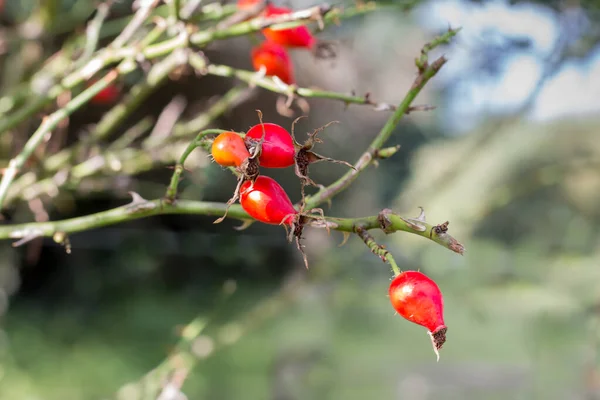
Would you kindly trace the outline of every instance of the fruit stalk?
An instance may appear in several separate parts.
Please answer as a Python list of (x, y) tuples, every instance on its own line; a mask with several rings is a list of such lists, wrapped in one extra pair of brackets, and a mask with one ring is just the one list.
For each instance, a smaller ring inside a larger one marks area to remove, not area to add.
[(394, 259), (392, 254), (383, 246), (378, 244), (375, 240), (373, 236), (364, 228), (359, 226), (355, 230), (357, 234), (363, 241), (371, 251), (385, 262), (386, 262), (391, 266), (394, 276), (400, 275), (401, 271)]

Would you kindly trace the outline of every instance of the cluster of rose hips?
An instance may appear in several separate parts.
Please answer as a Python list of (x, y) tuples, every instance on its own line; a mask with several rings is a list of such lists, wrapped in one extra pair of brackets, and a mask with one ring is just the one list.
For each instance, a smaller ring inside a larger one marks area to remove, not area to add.
[[(260, 71), (268, 76), (276, 77), (286, 84), (290, 85), (295, 83), (294, 70), (287, 48), (300, 48), (312, 51), (316, 50), (317, 40), (306, 26), (299, 26), (293, 28), (276, 30), (269, 28), (262, 29), (262, 32), (266, 39), (262, 43), (251, 50), (251, 56), (253, 67), (256, 71)], [(280, 7), (267, 3), (260, 16), (268, 17), (291, 14), (293, 10), (286, 7)], [(246, 11), (258, 6), (263, 2), (260, 0), (238, 0), (237, 5), (238, 9), (242, 11)]]
[[(220, 134), (212, 141), (211, 154), (214, 161), (224, 167), (233, 167), (238, 175), (238, 184), (231, 199), (227, 203), (228, 207), (239, 199), (242, 207), (248, 214), (258, 221), (269, 224), (282, 225), (288, 230), (290, 240), (295, 237), (299, 248), (302, 252), (300, 241), (303, 227), (310, 215), (304, 213), (305, 197), (304, 187), (308, 185), (321, 187), (308, 177), (309, 165), (316, 162), (325, 161), (344, 164), (353, 168), (349, 163), (322, 156), (312, 151), (315, 143), (322, 142), (316, 136), (324, 127), (317, 129), (308, 135), (308, 138), (302, 145), (295, 140), (292, 127), (292, 133), (278, 124), (262, 122), (262, 115), (259, 111), (260, 123), (252, 127), (243, 135), (229, 131)], [(296, 210), (285, 190), (274, 179), (260, 174), (259, 168), (285, 168), (293, 166), (301, 184), (302, 200), (300, 211)], [(226, 217), (227, 211), (224, 216), (216, 220), (215, 224), (221, 222)], [(322, 215), (322, 210), (316, 209), (308, 212), (319, 211)], [(302, 251), (305, 262), (306, 258)]]
[[(297, 143), (293, 135), (279, 125), (272, 123), (263, 123), (261, 118), (261, 123), (251, 127), (245, 135), (230, 131), (221, 133), (212, 142), (211, 153), (214, 161), (224, 167), (233, 167), (239, 174), (238, 184), (234, 195), (228, 203), (228, 207), (239, 198), (242, 208), (255, 220), (268, 224), (283, 225), (290, 234), (289, 239), (295, 237), (306, 264), (307, 260), (300, 244), (302, 230), (307, 214), (303, 214), (305, 185), (316, 185), (308, 176), (308, 166), (313, 162), (324, 160), (348, 164), (344, 162), (324, 157), (312, 152), (313, 143), (320, 141), (315, 136), (322, 128), (315, 130), (304, 144)], [(439, 350), (445, 342), (447, 329), (443, 316), (443, 298), (440, 290), (436, 283), (421, 272), (413, 271), (405, 271), (396, 276), (389, 287), (389, 296), (391, 304), (398, 313), (406, 319), (427, 328), (436, 354), (439, 360)], [(284, 168), (295, 166), (296, 175), (300, 178), (302, 186), (302, 203), (300, 211), (296, 210), (289, 197), (279, 183), (270, 177), (259, 174), (259, 167), (272, 168)], [(221, 222), (225, 216), (214, 222)]]

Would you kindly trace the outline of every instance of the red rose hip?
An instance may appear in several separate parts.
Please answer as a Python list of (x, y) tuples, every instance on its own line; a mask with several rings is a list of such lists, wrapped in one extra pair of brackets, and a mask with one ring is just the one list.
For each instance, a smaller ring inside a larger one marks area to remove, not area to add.
[[(253, 126), (246, 134), (246, 138), (255, 141), (260, 141), (264, 133), (264, 140), (262, 144), (262, 149), (259, 158), (259, 165), (268, 168), (285, 168), (295, 164), (295, 157), (296, 151), (292, 137), (288, 131), (279, 125), (272, 123), (264, 123)], [(247, 141), (247, 144), (252, 144)]]
[(255, 219), (264, 223), (277, 225), (281, 224), (292, 225), (297, 212), (287, 194), (281, 186), (273, 179), (267, 176), (261, 175), (253, 182), (248, 180), (243, 183), (240, 190), (240, 202), (244, 210)]
[(226, 167), (230, 167), (232, 166), (239, 167), (244, 161), (250, 157), (250, 153), (248, 151), (242, 138), (234, 132), (223, 132), (216, 137), (212, 143), (211, 152), (214, 161), (220, 165)]
[[(283, 46), (290, 47), (313, 49), (317, 41), (310, 31), (305, 25), (292, 28), (274, 30), (276, 29), (266, 28), (262, 31), (266, 38)], [(264, 13), (265, 17), (270, 17), (278, 15), (285, 15), (293, 12), (293, 10), (285, 7), (277, 7), (272, 5), (268, 5)]]
[(251, 53), (252, 63), (255, 70), (258, 71), (263, 67), (267, 76), (276, 76), (288, 85), (294, 83), (294, 75), (292, 62), (286, 49), (282, 46), (274, 42), (267, 41), (252, 49)]
[(436, 355), (439, 361), (439, 352), (446, 339), (446, 334), (447, 328), (444, 322), (443, 312), (444, 307), (442, 294), (437, 284), (431, 279), (422, 273), (415, 271), (405, 271), (396, 276), (392, 281), (389, 290), (389, 295), (390, 301), (395, 310), (404, 318), (416, 324), (423, 326), (428, 329)]
[(92, 104), (101, 105), (110, 105), (114, 103), (119, 98), (120, 94), (120, 90), (115, 84), (111, 84), (96, 94), (90, 101)]

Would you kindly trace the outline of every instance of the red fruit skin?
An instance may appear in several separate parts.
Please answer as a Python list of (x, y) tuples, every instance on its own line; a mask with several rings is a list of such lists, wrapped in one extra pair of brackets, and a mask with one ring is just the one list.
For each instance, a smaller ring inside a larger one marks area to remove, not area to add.
[(443, 328), (446, 328), (443, 316), (443, 296), (437, 284), (423, 273), (415, 271), (405, 271), (395, 277), (391, 283), (389, 290), (389, 297), (393, 307), (404, 318), (416, 324), (423, 326), (433, 333)]
[(222, 166), (227, 167), (235, 166), (236, 167), (240, 166), (250, 155), (246, 147), (243, 139), (237, 134), (233, 132), (223, 132), (216, 137), (211, 146), (211, 153), (215, 162)]
[[(262, 31), (266, 38), (271, 41), (287, 47), (295, 47), (312, 49), (316, 43), (316, 39), (305, 25), (292, 28), (277, 30), (266, 28)], [(285, 7), (279, 7), (268, 5), (263, 14), (267, 17), (289, 14), (293, 12), (293, 10)]]
[(262, 0), (238, 0), (236, 4), (237, 8), (240, 10), (247, 10), (259, 4)]
[(102, 90), (92, 98), (90, 102), (94, 104), (101, 105), (109, 105), (114, 103), (118, 98), (120, 94), (120, 91), (118, 87), (114, 85), (110, 85)]
[(295, 161), (295, 149), (292, 137), (286, 129), (274, 123), (266, 123), (253, 126), (246, 134), (247, 138), (259, 140), (263, 137), (263, 125), (264, 127), (264, 141), (262, 145), (262, 151), (259, 160), (259, 165), (268, 168), (285, 168), (294, 165)]
[(254, 69), (257, 71), (264, 67), (268, 76), (277, 76), (285, 83), (289, 85), (295, 82), (292, 61), (286, 49), (282, 46), (274, 42), (267, 41), (252, 49), (251, 56)]
[(261, 174), (252, 185), (251, 181), (246, 181), (242, 184), (240, 192), (240, 202), (243, 208), (250, 216), (263, 223), (276, 225), (283, 224), (291, 225), (297, 212), (287, 194), (281, 186), (273, 179)]

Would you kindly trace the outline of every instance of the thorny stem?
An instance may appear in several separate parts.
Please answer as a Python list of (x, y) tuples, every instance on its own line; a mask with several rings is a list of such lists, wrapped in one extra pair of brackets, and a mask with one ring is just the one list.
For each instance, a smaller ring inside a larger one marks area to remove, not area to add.
[[(341, 177), (336, 181), (330, 185), (320, 190), (315, 194), (306, 198), (306, 208), (310, 209), (314, 208), (328, 200), (348, 187), (357, 178), (360, 173), (372, 163), (379, 149), (383, 147), (403, 117), (410, 109), (412, 103), (425, 85), (441, 68), (446, 61), (446, 57), (442, 56), (434, 62), (426, 67), (417, 77), (402, 101), (392, 116), (388, 119), (386, 123), (364, 153), (355, 164), (355, 169), (349, 170)], [(428, 51), (433, 49), (433, 44), (438, 45), (445, 42), (455, 35), (459, 31), (450, 29), (444, 34), (432, 41), (427, 48)]]
[[(256, 32), (266, 27), (280, 28), (288, 27), (290, 22), (301, 25), (321, 20), (325, 23), (335, 22), (339, 19), (373, 11), (377, 8), (371, 5), (361, 5), (347, 8), (342, 11), (337, 9), (324, 9), (320, 7), (314, 7), (287, 15), (282, 15), (266, 18), (258, 18), (229, 27), (223, 30), (206, 30), (197, 32), (188, 37), (187, 34), (174, 37), (159, 43), (150, 45), (141, 49), (135, 46), (116, 48), (115, 42), (119, 44), (124, 41), (122, 37), (114, 40), (113, 45), (101, 51), (86, 64), (66, 77), (58, 84), (49, 89), (46, 95), (36, 98), (23, 108), (16, 111), (9, 117), (0, 122), (0, 134), (16, 126), (40, 110), (52, 101), (65, 90), (71, 89), (92, 77), (95, 73), (108, 66), (130, 57), (140, 56), (145, 59), (152, 59), (166, 55), (178, 48), (186, 47), (190, 43), (197, 46), (204, 46), (214, 41), (241, 36)], [(328, 11), (324, 17), (324, 11)]]
[(120, 48), (126, 44), (133, 36), (138, 29), (142, 26), (147, 19), (151, 13), (152, 9), (158, 4), (158, 0), (150, 0), (143, 3), (133, 17), (122, 31), (113, 41), (110, 45), (110, 47), (115, 48)]
[(355, 228), (357, 234), (363, 241), (371, 251), (373, 253), (382, 259), (382, 261), (389, 263), (395, 276), (399, 275), (401, 272), (392, 255), (384, 246), (380, 245), (376, 242), (374, 238), (365, 228), (359, 226)]
[[(188, 121), (177, 124), (173, 129), (172, 138), (180, 138), (188, 136), (203, 129), (211, 122), (228, 110), (230, 110), (250, 94), (249, 89), (240, 87), (233, 87), (215, 102), (205, 111)], [(144, 145), (144, 147), (152, 147), (160, 144), (147, 141)]]
[[(33, 235), (37, 237), (51, 237), (57, 232), (62, 232), (70, 234), (157, 215), (182, 214), (214, 216), (222, 216), (228, 206), (223, 203), (184, 200), (180, 200), (173, 204), (165, 204), (161, 198), (149, 201), (136, 201), (132, 204), (93, 214), (54, 222), (30, 223), (0, 226), (0, 239), (19, 239)], [(386, 233), (401, 231), (415, 234), (433, 241), (440, 245), (460, 254), (464, 253), (464, 247), (455, 239), (447, 233), (447, 223), (439, 225), (432, 225), (422, 222), (417, 226), (408, 218), (404, 218), (394, 214), (386, 214), (385, 224), (383, 224), (381, 215), (360, 218), (306, 217), (312, 220), (308, 223), (314, 227), (353, 233), (359, 228), (366, 230), (379, 229), (385, 228)], [(242, 220), (249, 220), (253, 219), (238, 205), (232, 205), (229, 209), (227, 217)]]
[[(320, 98), (341, 101), (346, 104), (368, 105), (373, 106), (374, 109), (382, 111), (391, 111), (395, 110), (395, 106), (385, 103), (379, 103), (372, 100), (368, 94), (364, 96), (357, 96), (317, 89), (305, 88), (300, 88), (294, 85), (284, 86), (275, 82), (272, 78), (265, 76), (258, 76), (255, 71), (250, 71), (234, 68), (226, 65), (206, 64), (206, 60), (195, 54), (190, 55), (190, 64), (196, 69), (210, 75), (225, 77), (234, 77), (250, 85), (254, 85), (263, 88), (272, 92), (292, 96), (297, 96), (305, 98)], [(407, 110), (406, 113), (416, 110)], [(422, 109), (428, 110), (421, 105)]]
[(2, 209), (9, 187), (18, 172), (40, 144), (58, 125), (62, 120), (70, 115), (80, 107), (116, 80), (119, 74), (118, 71), (127, 72), (132, 71), (134, 67), (130, 63), (124, 62), (116, 69), (109, 72), (104, 77), (74, 98), (63, 107), (45, 118), (40, 126), (29, 139), (20, 153), (10, 161), (9, 165), (4, 172), (0, 185), (0, 209)]
[(92, 20), (91, 20), (86, 29), (86, 42), (83, 53), (79, 59), (76, 62), (75, 66), (79, 67), (86, 63), (93, 55), (96, 50), (99, 40), (101, 29), (109, 13), (112, 2), (105, 2), (98, 5), (96, 14)]
[[(170, 163), (178, 159), (180, 155), (171, 156), (171, 147), (176, 144), (176, 140), (190, 135), (203, 129), (226, 111), (232, 109), (248, 95), (248, 89), (233, 88), (206, 110), (189, 121), (178, 123), (174, 128), (172, 138), (169, 138), (167, 148), (164, 142), (151, 141), (151, 136), (144, 140), (140, 150), (124, 147), (147, 129), (136, 129), (123, 135), (110, 146), (110, 150), (114, 150), (118, 152), (108, 151), (92, 160), (87, 160), (70, 168), (68, 180), (62, 179), (60, 168), (65, 165), (73, 152), (69, 151), (61, 151), (47, 160), (53, 160), (52, 164), (44, 163), (47, 168), (58, 171), (56, 176), (41, 180), (36, 182), (33, 172), (21, 176), (11, 187), (7, 196), (6, 204), (19, 197), (26, 198), (33, 198), (45, 193), (56, 193), (59, 186), (77, 183), (82, 179), (96, 173), (110, 163), (111, 159), (118, 160), (123, 165), (123, 169), (116, 170), (108, 169), (107, 172), (133, 174), (145, 171), (153, 167), (157, 161)], [(157, 149), (160, 145), (160, 153), (147, 151)], [(125, 168), (126, 164), (135, 165), (135, 168)], [(62, 158), (58, 158), (57, 154), (62, 154)], [(147, 121), (142, 127), (147, 126)], [(160, 159), (154, 160), (159, 155)]]
[[(89, 138), (91, 142), (97, 142), (107, 137), (115, 131), (123, 122), (130, 115), (161, 85), (166, 81), (170, 72), (179, 66), (184, 65), (188, 59), (185, 51), (180, 51), (176, 51), (166, 58), (152, 67), (144, 81), (133, 86), (125, 99), (110, 110), (103, 117), (92, 132)], [(78, 150), (90, 144), (88, 141), (81, 142), (72, 149), (65, 149), (47, 158), (44, 163), (44, 169), (50, 172), (55, 171), (64, 166), (65, 162), (69, 159), (70, 155), (78, 152)]]
[(206, 136), (214, 134), (217, 135), (227, 131), (218, 129), (211, 129), (200, 132), (197, 136), (187, 147), (180, 158), (174, 169), (174, 173), (173, 174), (165, 195), (165, 200), (169, 203), (173, 203), (176, 198), (181, 175), (184, 170), (184, 165), (186, 160), (189, 156), (197, 147), (201, 147), (203, 145), (203, 141)]

